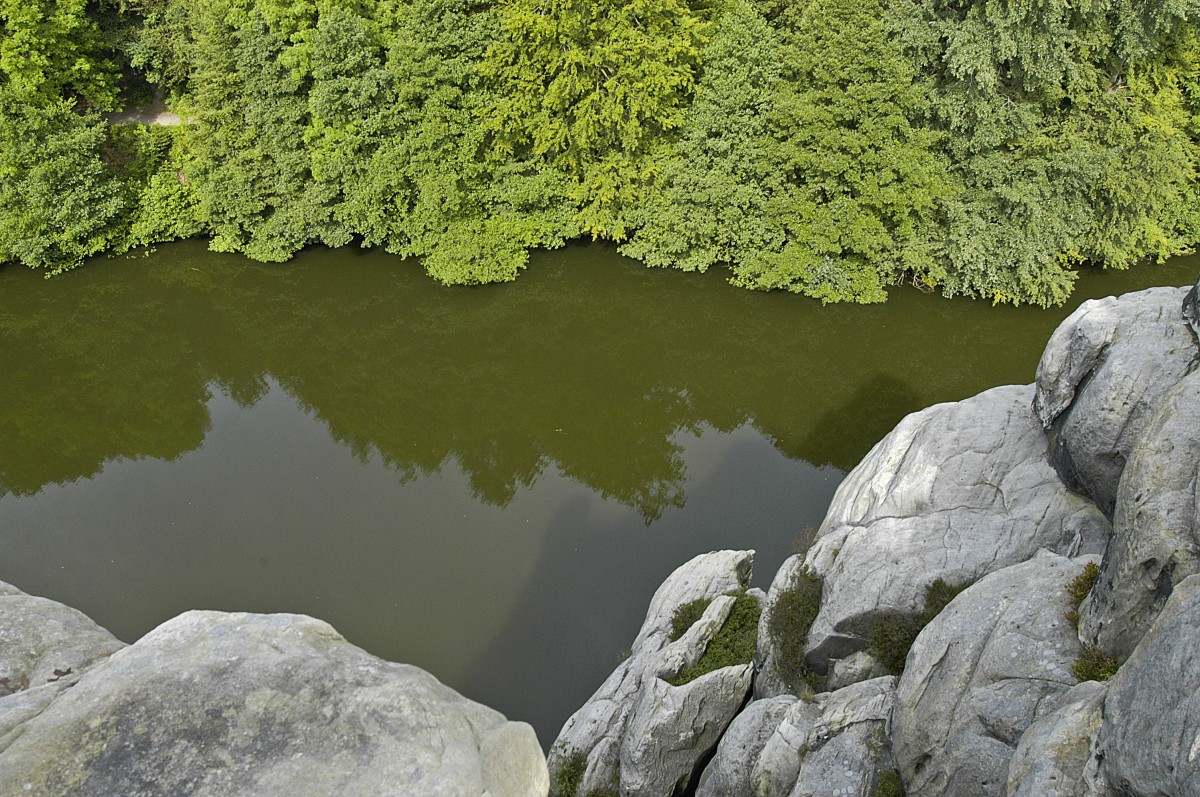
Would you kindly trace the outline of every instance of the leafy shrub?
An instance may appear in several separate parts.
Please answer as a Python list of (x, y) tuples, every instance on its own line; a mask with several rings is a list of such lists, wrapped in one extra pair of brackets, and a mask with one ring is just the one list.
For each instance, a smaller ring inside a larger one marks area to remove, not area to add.
[(807, 570), (801, 570), (790, 588), (781, 591), (772, 605), (768, 619), (767, 631), (775, 651), (775, 661), (780, 676), (791, 691), (799, 693), (807, 687), (819, 692), (823, 687), (823, 677), (809, 669), (805, 663), (804, 656), (808, 633), (819, 611), (822, 588), (821, 579)]
[(743, 591), (734, 593), (735, 603), (726, 621), (710, 641), (702, 657), (693, 665), (683, 670), (671, 683), (677, 687), (723, 667), (749, 663), (753, 658), (757, 640), (757, 630), (761, 610), (757, 599)]
[(1119, 665), (1115, 659), (1106, 656), (1093, 646), (1085, 646), (1083, 651), (1071, 667), (1071, 673), (1081, 682), (1090, 680), (1099, 681), (1107, 681), (1117, 672)]
[(712, 598), (701, 598), (678, 606), (672, 617), (671, 624), (670, 641), (675, 642), (700, 618), (711, 603)]
[(920, 632), (959, 594), (973, 582), (951, 583), (939, 578), (926, 587), (923, 611), (914, 614), (894, 611), (881, 613), (872, 626), (868, 635), (867, 651), (890, 673), (898, 676), (903, 670), (908, 653)]
[(1079, 620), (1078, 608), (1096, 583), (1099, 573), (1099, 566), (1093, 562), (1089, 562), (1085, 566), (1081, 574), (1066, 585), (1070, 605), (1070, 609), (1065, 614), (1066, 619), (1077, 627)]

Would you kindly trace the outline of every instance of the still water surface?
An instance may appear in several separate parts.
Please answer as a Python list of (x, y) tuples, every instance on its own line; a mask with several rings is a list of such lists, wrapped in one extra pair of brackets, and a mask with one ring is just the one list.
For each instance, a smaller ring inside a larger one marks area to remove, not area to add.
[(23, 268), (0, 269), (0, 579), (79, 608), (128, 642), (186, 608), (311, 613), (376, 655), (420, 665), (466, 695), (534, 724), (544, 745), (608, 673), (634, 637), (651, 594), (668, 572), (696, 553), (726, 547), (758, 549), (756, 582), (764, 587), (802, 529), (818, 524), (842, 475), (906, 413), (936, 402), (961, 399), (994, 385), (1031, 382), (1041, 349), (1055, 325), (1085, 298), (1195, 280), (1200, 258), (1084, 276), (1071, 306), (1048, 311), (934, 297), (898, 288), (883, 307), (824, 306), (797, 297), (734, 290), (718, 272), (695, 276), (647, 269), (595, 244), (537, 256), (517, 283), (475, 289), (438, 287), (411, 264), (380, 253), (314, 250), (281, 267), (256, 264), (188, 242), (164, 247), (150, 257), (106, 260), (49, 282)]

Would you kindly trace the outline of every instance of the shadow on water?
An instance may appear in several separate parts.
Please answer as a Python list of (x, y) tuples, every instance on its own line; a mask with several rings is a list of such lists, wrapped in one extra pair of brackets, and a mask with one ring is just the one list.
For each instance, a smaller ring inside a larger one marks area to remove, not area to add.
[[(793, 552), (793, 542), (806, 526), (818, 525), (842, 476), (837, 470), (784, 459), (763, 439), (744, 427), (713, 446), (703, 475), (686, 481), (687, 505), (682, 511), (668, 511), (648, 531), (634, 511), (619, 509), (588, 494), (564, 503), (550, 524), (557, 532), (548, 536), (521, 598), (502, 631), (467, 676), (463, 689), (471, 696), (534, 725), (544, 746), (549, 746), (569, 713), (580, 706), (618, 664), (625, 648), (634, 640), (654, 591), (676, 567), (697, 554), (730, 547), (740, 541), (757, 549), (753, 584), (766, 589), (779, 565)], [(746, 512), (747, 505), (760, 507), (759, 513)]]
[(813, 421), (806, 436), (797, 442), (796, 451), (808, 453), (819, 452), (820, 459), (843, 471), (848, 471), (861, 460), (875, 443), (880, 440), (901, 420), (915, 408), (921, 406), (919, 393), (895, 375), (877, 374), (862, 382), (841, 405), (829, 409)]

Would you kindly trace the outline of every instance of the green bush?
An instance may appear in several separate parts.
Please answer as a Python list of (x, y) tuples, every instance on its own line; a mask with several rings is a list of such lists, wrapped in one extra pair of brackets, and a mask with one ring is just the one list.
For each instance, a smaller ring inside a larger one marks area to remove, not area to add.
[(882, 613), (875, 621), (868, 634), (867, 650), (890, 674), (899, 675), (903, 670), (908, 653), (920, 632), (960, 593), (973, 582), (951, 583), (939, 578), (926, 587), (923, 611), (915, 614), (895, 611)]
[(708, 644), (702, 657), (693, 665), (687, 668), (670, 682), (677, 687), (723, 667), (749, 663), (753, 658), (757, 640), (757, 629), (761, 611), (757, 599), (743, 591), (734, 593), (735, 603), (727, 619)]
[(670, 641), (675, 642), (700, 618), (711, 603), (712, 598), (700, 598), (677, 607), (672, 617), (671, 624)]
[(1065, 616), (1074, 626), (1078, 627), (1079, 617), (1078, 610), (1081, 604), (1096, 583), (1099, 573), (1099, 566), (1093, 562), (1089, 562), (1085, 566), (1081, 574), (1067, 584), (1066, 588), (1068, 595), (1070, 607)]
[(824, 678), (807, 667), (804, 657), (808, 633), (819, 611), (822, 588), (821, 579), (807, 570), (801, 570), (791, 587), (780, 592), (772, 605), (768, 619), (767, 631), (775, 652), (775, 661), (779, 675), (791, 691), (798, 693), (808, 688), (818, 692), (824, 688)]
[(1107, 681), (1117, 672), (1119, 665), (1115, 659), (1106, 656), (1093, 646), (1085, 646), (1082, 652), (1071, 667), (1071, 673), (1081, 682), (1090, 680), (1099, 681)]

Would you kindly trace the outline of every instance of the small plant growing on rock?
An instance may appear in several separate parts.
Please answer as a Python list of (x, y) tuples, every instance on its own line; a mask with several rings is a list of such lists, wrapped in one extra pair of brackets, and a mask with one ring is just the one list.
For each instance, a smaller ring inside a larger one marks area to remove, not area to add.
[(757, 629), (761, 612), (758, 600), (743, 590), (732, 594), (736, 601), (726, 621), (709, 642), (702, 657), (693, 665), (687, 668), (670, 682), (677, 687), (723, 667), (749, 663), (753, 658), (757, 640)]
[(560, 755), (558, 766), (551, 772), (551, 781), (549, 793), (550, 797), (576, 797), (587, 767), (587, 756), (580, 750), (570, 750), (565, 747), (560, 747), (559, 751)]
[(1093, 646), (1085, 646), (1082, 652), (1071, 667), (1071, 673), (1081, 682), (1090, 680), (1097, 681), (1107, 681), (1117, 672), (1119, 665), (1115, 659), (1106, 656)]
[(792, 691), (798, 693), (808, 689), (819, 693), (824, 685), (824, 678), (807, 667), (804, 656), (809, 631), (819, 611), (822, 588), (821, 579), (807, 570), (801, 570), (790, 588), (780, 591), (771, 607), (768, 619), (767, 630), (774, 649), (776, 666), (783, 681)]
[(678, 606), (672, 616), (669, 638), (671, 642), (677, 641), (700, 618), (711, 603), (712, 598), (701, 598)]
[(1093, 562), (1089, 562), (1085, 566), (1081, 574), (1067, 584), (1066, 588), (1070, 606), (1064, 617), (1073, 625), (1078, 627), (1079, 619), (1078, 609), (1097, 581), (1099, 574), (1099, 566)]
[(881, 773), (874, 789), (872, 793), (872, 797), (906, 797), (906, 793), (901, 779), (898, 773), (894, 771), (886, 771)]
[(951, 583), (939, 578), (926, 587), (923, 611), (914, 614), (894, 611), (883, 613), (876, 619), (869, 632), (867, 650), (890, 674), (899, 675), (903, 670), (908, 653), (920, 632), (959, 594), (974, 582)]

